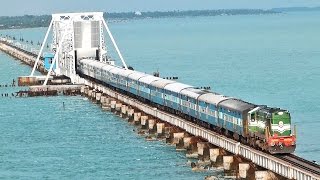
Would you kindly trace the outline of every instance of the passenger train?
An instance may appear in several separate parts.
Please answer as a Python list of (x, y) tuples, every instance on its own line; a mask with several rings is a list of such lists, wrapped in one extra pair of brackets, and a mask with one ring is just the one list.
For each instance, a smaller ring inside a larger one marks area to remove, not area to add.
[(102, 84), (117, 91), (138, 99), (153, 106), (177, 115), (202, 126), (225, 135), (243, 143), (273, 154), (278, 154), (293, 153), (296, 146), (296, 136), (292, 127), (290, 113), (286, 110), (256, 105), (236, 98), (230, 97), (211, 91), (198, 89), (192, 86), (174, 81), (161, 78), (132, 70), (127, 70), (123, 68), (111, 65), (96, 60), (86, 59), (78, 60), (76, 70), (81, 77), (85, 77)]

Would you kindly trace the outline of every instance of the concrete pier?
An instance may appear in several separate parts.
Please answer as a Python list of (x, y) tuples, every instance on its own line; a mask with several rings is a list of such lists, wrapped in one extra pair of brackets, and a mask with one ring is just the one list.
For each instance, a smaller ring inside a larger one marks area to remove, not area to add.
[(131, 122), (133, 121), (134, 117), (134, 112), (135, 112), (133, 108), (129, 107), (127, 113), (128, 111), (127, 115), (128, 113), (128, 121)]
[(107, 110), (111, 110), (110, 102), (110, 98), (107, 98), (109, 97), (102, 95), (100, 100), (102, 109)]
[(158, 123), (156, 124), (157, 134), (157, 138), (165, 138), (165, 123)]
[(92, 98), (92, 94), (93, 92), (90, 88), (88, 91), (88, 95), (87, 95), (90, 100)]
[(139, 125), (140, 124), (141, 114), (139, 111), (138, 113), (134, 113), (134, 117), (133, 122), (135, 125)]
[(140, 125), (141, 125), (141, 129), (144, 130), (148, 130), (148, 116), (141, 116)]
[(210, 147), (210, 143), (206, 142), (199, 142), (197, 143), (198, 151), (198, 156), (199, 160), (204, 161), (210, 161), (210, 150), (209, 152)]
[(198, 158), (199, 154), (198, 156), (198, 142), (201, 142), (201, 139), (197, 137), (193, 136), (192, 136), (190, 140), (188, 136), (186, 139), (184, 137), (184, 141), (186, 141), (185, 146), (187, 150), (186, 157), (191, 158)]
[(273, 172), (265, 170), (266, 171), (256, 171), (255, 174), (255, 179), (258, 180), (270, 180), (279, 179)]
[(237, 176), (237, 172), (236, 171), (238, 167), (237, 166), (237, 165), (234, 160), (234, 156), (223, 156), (223, 165), (225, 176), (235, 176), (235, 177)]
[(96, 90), (94, 88), (92, 91), (91, 97), (90, 97), (95, 104), (96, 102)]
[(185, 133), (183, 132), (179, 132), (177, 133), (173, 133), (173, 144), (175, 144), (176, 148), (176, 150), (180, 151), (185, 150), (186, 150), (184, 147), (184, 140), (183, 142), (185, 135)]
[(83, 92), (84, 90), (84, 95), (87, 96), (88, 96), (89, 92), (89, 87), (87, 86), (85, 86)]
[(114, 100), (112, 100), (111, 102), (110, 109), (111, 107), (111, 112), (115, 112), (116, 110), (116, 103), (118, 103)]
[(127, 114), (128, 106), (126, 105), (122, 105), (121, 108), (121, 116), (123, 119), (127, 119), (128, 115)]
[(248, 171), (250, 168), (250, 164), (248, 163), (239, 163), (239, 178), (242, 179), (248, 179)]
[(148, 122), (147, 120), (149, 134), (155, 134), (157, 131), (156, 120), (154, 119), (148, 119)]
[(101, 99), (102, 93), (98, 92), (96, 92), (96, 99), (95, 99), (97, 104), (100, 104), (101, 103)]
[(115, 106), (115, 111), (116, 115), (120, 115), (121, 113), (121, 111), (122, 103), (117, 102)]
[(167, 126), (166, 125), (165, 130), (166, 143), (171, 144), (173, 143), (173, 133), (175, 132), (172, 126)]

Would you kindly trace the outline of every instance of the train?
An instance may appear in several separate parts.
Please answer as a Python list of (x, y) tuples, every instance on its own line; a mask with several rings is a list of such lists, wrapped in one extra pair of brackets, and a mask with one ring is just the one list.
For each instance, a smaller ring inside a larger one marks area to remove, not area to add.
[(283, 109), (253, 104), (237, 98), (226, 96), (210, 90), (204, 90), (179, 82), (158, 77), (144, 73), (112, 65), (92, 59), (83, 59), (76, 62), (76, 72), (81, 77), (88, 78), (104, 85), (114, 90), (135, 98), (162, 110), (172, 113), (206, 128), (234, 139), (242, 143), (253, 147), (259, 150), (267, 152), (271, 154), (288, 154), (293, 153), (296, 147), (296, 131), (295, 126), (292, 126), (290, 112)]

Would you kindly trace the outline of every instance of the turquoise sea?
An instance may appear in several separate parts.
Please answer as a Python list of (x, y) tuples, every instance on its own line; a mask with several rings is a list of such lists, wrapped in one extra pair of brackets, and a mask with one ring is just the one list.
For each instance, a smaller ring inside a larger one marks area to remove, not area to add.
[[(108, 24), (128, 64), (140, 71), (151, 73), (158, 70), (161, 76), (179, 76), (179, 81), (196, 86), (211, 86), (214, 91), (258, 104), (264, 104), (288, 109), (291, 113), (293, 123), (297, 125), (298, 139), (296, 154), (310, 160), (320, 161), (320, 98), (320, 22), (320, 12), (292, 12), (281, 14), (267, 15), (196, 17), (133, 20)], [(80, 97), (5, 98), (0, 96), (0, 178), (11, 179), (170, 179), (201, 179), (208, 174), (220, 174), (215, 172), (192, 172), (183, 153), (179, 152), (161, 142), (148, 142), (134, 132), (134, 128), (119, 118), (101, 109), (87, 100)], [(20, 75), (28, 75), (32, 70), (0, 52), (0, 84), (9, 83)], [(41, 41), (45, 34), (46, 28), (5, 30), (0, 32), (35, 41)], [(1, 88), (0, 93), (11, 93), (21, 88)], [(115, 58), (115, 52), (109, 43), (108, 49)], [(62, 106), (63, 101), (66, 105), (65, 110)]]

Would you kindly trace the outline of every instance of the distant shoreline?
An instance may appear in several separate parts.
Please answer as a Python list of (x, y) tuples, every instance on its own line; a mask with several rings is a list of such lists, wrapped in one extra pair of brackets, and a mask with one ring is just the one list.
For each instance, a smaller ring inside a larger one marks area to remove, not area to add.
[[(104, 13), (104, 17), (110, 22), (116, 22), (130, 20), (136, 20), (150, 18), (174, 18), (181, 17), (218, 16), (229, 15), (227, 16), (244, 15), (254, 15), (277, 14), (287, 12), (293, 12), (300, 11), (304, 12), (309, 11), (320, 11), (320, 7), (290, 7), (286, 8), (275, 8), (267, 10), (257, 9), (228, 9), (206, 10), (172, 11), (166, 11), (142, 12), (138, 11), (134, 12), (126, 12)], [(43, 27), (48, 27), (51, 20), (51, 15), (25, 15), (23, 16), (0, 16), (0, 30), (11, 29), (36, 28)]]
[[(218, 16), (227, 15), (231, 16), (236, 15), (254, 15), (275, 14), (282, 13), (274, 10), (250, 9), (221, 9), (219, 10), (201, 10), (179, 11), (172, 11), (162, 12), (158, 11), (152, 12), (142, 12), (138, 11), (134, 12), (110, 13), (104, 13), (105, 18), (112, 22), (127, 20), (143, 19), (150, 18), (159, 18), (182, 17), (188, 17), (211, 16)], [(32, 15), (26, 15), (22, 16), (0, 16), (0, 30), (9, 29), (37, 28), (40, 27), (48, 27), (51, 20), (51, 15), (38, 15), (40, 16)]]

